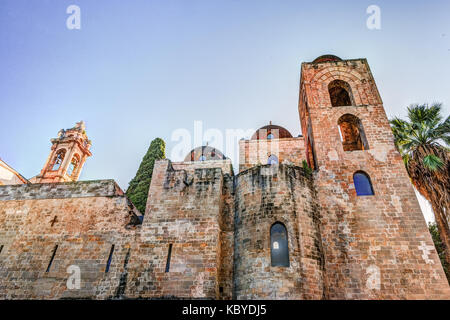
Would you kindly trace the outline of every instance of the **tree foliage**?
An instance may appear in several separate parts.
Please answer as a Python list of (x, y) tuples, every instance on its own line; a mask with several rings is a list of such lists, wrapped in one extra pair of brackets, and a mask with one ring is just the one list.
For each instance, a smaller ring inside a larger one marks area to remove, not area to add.
[(429, 230), (431, 235), (436, 249), (440, 259), (449, 284), (450, 284), (450, 266), (445, 260), (445, 248), (441, 239), (440, 236), (436, 223), (430, 223), (428, 224)]
[(425, 197), (430, 203), (432, 207), (437, 225), (445, 250), (445, 260), (450, 265), (450, 231), (448, 223), (449, 219), (450, 201), (450, 158), (448, 146), (450, 142), (450, 119), (449, 115), (444, 121), (441, 114), (442, 108), (441, 104), (436, 103), (430, 106), (426, 104), (420, 105), (411, 105), (408, 109), (407, 120), (395, 118), (390, 121), (395, 140), (396, 146), (403, 158), (408, 173), (412, 182), (421, 195)]
[(306, 160), (303, 160), (302, 163), (302, 167), (304, 170), (304, 171), (309, 178), (312, 174), (313, 170), (308, 164)]
[(153, 171), (154, 165), (156, 160), (165, 159), (165, 142), (160, 138), (156, 138), (151, 142), (150, 146), (141, 163), (134, 178), (129, 182), (129, 186), (126, 192), (126, 194), (131, 201), (142, 214), (146, 213), (145, 212), (146, 204)]

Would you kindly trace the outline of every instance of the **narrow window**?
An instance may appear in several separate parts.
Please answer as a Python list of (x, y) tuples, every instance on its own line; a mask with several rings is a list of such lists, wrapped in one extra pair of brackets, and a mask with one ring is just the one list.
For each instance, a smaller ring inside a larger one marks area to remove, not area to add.
[(65, 153), (66, 152), (65, 149), (62, 149), (58, 151), (56, 155), (52, 166), (52, 170), (55, 171), (59, 169), (64, 159)]
[(367, 174), (361, 171), (354, 173), (353, 179), (357, 195), (358, 196), (367, 196), (374, 195), (374, 194), (370, 178)]
[(167, 259), (165, 271), (166, 273), (169, 272), (170, 266), (171, 255), (172, 249), (172, 244), (169, 244), (168, 254)]
[(333, 107), (344, 106), (350, 106), (354, 105), (351, 93), (351, 89), (349, 84), (347, 82), (340, 80), (335, 80), (331, 82), (330, 83), (328, 87), (331, 103)]
[(271, 246), (271, 265), (274, 266), (289, 267), (289, 255), (288, 244), (287, 231), (285, 226), (281, 222), (277, 222), (272, 225), (270, 230)]
[(338, 123), (339, 132), (344, 151), (366, 150), (369, 149), (367, 141), (362, 124), (359, 118), (351, 114), (345, 114), (339, 118)]
[(0, 248), (0, 254), (2, 252), (4, 245), (1, 245)]
[(278, 164), (278, 158), (274, 155), (270, 155), (268, 159), (268, 164), (270, 165), (274, 165)]
[(312, 124), (310, 116), (309, 115), (308, 106), (306, 103), (306, 108), (308, 114), (306, 115), (308, 123), (307, 124), (307, 133), (306, 137), (307, 139), (306, 152), (306, 156), (308, 164), (310, 168), (315, 169), (317, 166), (314, 147), (313, 145), (314, 143), (312, 131)]
[(307, 145), (306, 152), (307, 162), (310, 168), (315, 169), (316, 165), (315, 156), (313, 148), (309, 136), (307, 140)]
[(50, 270), (50, 268), (54, 259), (58, 246), (59, 245), (55, 245), (51, 258), (46, 271), (48, 273)]
[(106, 269), (105, 268), (105, 273), (108, 273), (110, 268), (112, 258), (115, 246), (114, 243), (111, 247), (109, 255), (107, 262)]
[(52, 228), (57, 221), (58, 223), (57, 217), (58, 216), (54, 216), (53, 220), (51, 222), (51, 226)]

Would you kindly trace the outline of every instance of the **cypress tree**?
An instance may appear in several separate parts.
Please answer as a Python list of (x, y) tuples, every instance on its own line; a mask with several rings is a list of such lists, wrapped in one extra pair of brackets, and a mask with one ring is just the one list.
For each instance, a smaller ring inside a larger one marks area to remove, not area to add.
[(131, 201), (142, 214), (145, 214), (145, 209), (154, 166), (155, 161), (161, 159), (165, 159), (165, 142), (160, 138), (156, 138), (151, 142), (150, 146), (141, 163), (134, 178), (129, 182), (129, 186), (126, 192), (126, 194)]

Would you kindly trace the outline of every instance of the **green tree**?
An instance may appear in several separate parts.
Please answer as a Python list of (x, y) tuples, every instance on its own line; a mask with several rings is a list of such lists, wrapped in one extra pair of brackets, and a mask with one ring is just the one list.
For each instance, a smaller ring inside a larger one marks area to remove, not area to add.
[(306, 160), (303, 160), (302, 162), (302, 166), (304, 170), (304, 171), (309, 178), (312, 174), (313, 170), (308, 164)]
[(145, 209), (154, 166), (155, 161), (161, 159), (165, 159), (165, 142), (161, 138), (157, 138), (152, 141), (148, 150), (144, 157), (134, 178), (129, 182), (129, 186), (126, 192), (126, 194), (131, 201), (142, 214), (145, 214)]
[(438, 230), (442, 240), (445, 254), (444, 253), (446, 263), (450, 265), (450, 231), (448, 223), (448, 218), (450, 202), (450, 159), (448, 146), (450, 143), (450, 116), (443, 120), (441, 113), (441, 104), (436, 103), (430, 106), (426, 104), (422, 105), (411, 105), (408, 109), (408, 120), (404, 120), (397, 118), (390, 120), (396, 146), (403, 158), (408, 173), (413, 184), (420, 194), (426, 198), (431, 204), (434, 214)]
[(450, 266), (445, 260), (445, 248), (440, 237), (438, 229), (436, 223), (430, 223), (428, 224), (429, 230), (431, 235), (436, 249), (448, 281), (449, 281), (450, 284)]

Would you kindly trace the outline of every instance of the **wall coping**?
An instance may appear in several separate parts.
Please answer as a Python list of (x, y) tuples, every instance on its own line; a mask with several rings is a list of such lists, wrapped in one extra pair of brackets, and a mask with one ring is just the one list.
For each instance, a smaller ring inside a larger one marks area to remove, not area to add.
[(304, 141), (304, 137), (302, 136), (298, 137), (281, 138), (267, 139), (242, 139), (238, 142), (243, 143), (268, 143), (275, 142), (294, 141)]
[(10, 185), (0, 186), (0, 201), (17, 200), (53, 199), (73, 198), (96, 197), (104, 197), (123, 196), (124, 193), (113, 179), (106, 179), (104, 180), (93, 180), (72, 182), (50, 183), (25, 184), (17, 185)]

